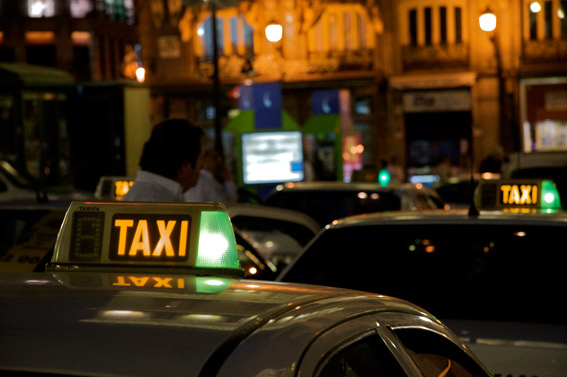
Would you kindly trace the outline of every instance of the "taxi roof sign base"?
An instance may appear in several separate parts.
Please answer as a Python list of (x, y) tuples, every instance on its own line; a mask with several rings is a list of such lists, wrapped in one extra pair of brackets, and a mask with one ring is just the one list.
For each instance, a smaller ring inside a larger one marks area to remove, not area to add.
[(194, 276), (206, 276), (244, 278), (244, 269), (213, 268), (193, 267), (167, 267), (153, 266), (137, 265), (135, 266), (123, 265), (103, 264), (91, 265), (65, 264), (47, 263), (45, 270), (47, 272), (99, 272), (103, 270), (110, 273), (119, 272), (137, 273), (168, 274), (184, 274)]

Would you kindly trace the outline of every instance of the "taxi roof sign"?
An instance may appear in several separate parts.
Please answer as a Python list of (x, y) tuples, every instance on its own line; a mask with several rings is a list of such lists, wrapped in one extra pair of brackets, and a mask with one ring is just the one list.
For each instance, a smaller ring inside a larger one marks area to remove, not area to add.
[(506, 179), (504, 180), (481, 180), (476, 188), (474, 196), (474, 202), (477, 208), (481, 210), (506, 210), (555, 212), (562, 209), (558, 191), (554, 182), (550, 180), (532, 179)]
[(234, 232), (230, 219), (224, 205), (212, 203), (159, 203), (137, 202), (72, 202), (66, 214), (57, 238), (54, 254), (48, 270), (114, 270), (136, 268), (160, 268), (169, 271), (180, 269), (185, 271), (192, 270), (209, 273), (213, 270), (218, 274), (241, 274)]

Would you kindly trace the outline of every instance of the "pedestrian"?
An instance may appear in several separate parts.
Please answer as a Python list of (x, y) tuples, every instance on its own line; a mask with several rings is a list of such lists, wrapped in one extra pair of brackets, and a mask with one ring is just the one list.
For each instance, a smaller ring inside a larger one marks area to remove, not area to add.
[(204, 133), (201, 128), (183, 119), (170, 119), (157, 124), (152, 130), (150, 138), (144, 145), (139, 164), (140, 168), (133, 184), (127, 194), (123, 197), (123, 201), (181, 202), (185, 201), (183, 196), (184, 192), (194, 186), (198, 181), (202, 162)]
[(185, 200), (189, 202), (215, 202), (228, 203), (237, 201), (237, 189), (235, 184), (230, 177), (230, 173), (223, 160), (222, 156), (215, 149), (207, 149), (204, 154), (202, 167), (198, 181), (196, 185), (184, 193)]

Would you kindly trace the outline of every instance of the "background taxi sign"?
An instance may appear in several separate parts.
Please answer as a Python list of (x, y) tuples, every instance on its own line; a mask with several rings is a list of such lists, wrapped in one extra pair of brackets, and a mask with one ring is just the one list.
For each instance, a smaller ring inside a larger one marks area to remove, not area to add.
[(474, 201), (477, 208), (486, 210), (519, 209), (531, 209), (555, 211), (562, 210), (558, 191), (553, 181), (548, 180), (530, 179), (525, 180), (521, 179), (509, 179), (507, 180), (486, 180), (480, 181), (475, 193)]
[(225, 270), (231, 274), (241, 274), (233, 228), (225, 208), (222, 204), (206, 203), (88, 202), (72, 202), (68, 210), (57, 238), (52, 263), (48, 266), (48, 270), (86, 270), (97, 269), (114, 270), (124, 268), (165, 268), (169, 270), (178, 269), (217, 269), (216, 273), (221, 273)]

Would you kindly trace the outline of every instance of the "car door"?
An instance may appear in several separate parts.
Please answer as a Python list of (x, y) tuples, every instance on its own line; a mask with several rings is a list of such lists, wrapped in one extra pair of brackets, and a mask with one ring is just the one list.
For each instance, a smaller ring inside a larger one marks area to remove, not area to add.
[(429, 318), (403, 313), (379, 313), (380, 314), (367, 315), (342, 323), (318, 337), (306, 351), (298, 370), (298, 376), (332, 377), (409, 376), (454, 376), (459, 377), (490, 376), (478, 360), (464, 349), (456, 337), (440, 325)]

